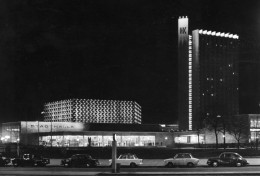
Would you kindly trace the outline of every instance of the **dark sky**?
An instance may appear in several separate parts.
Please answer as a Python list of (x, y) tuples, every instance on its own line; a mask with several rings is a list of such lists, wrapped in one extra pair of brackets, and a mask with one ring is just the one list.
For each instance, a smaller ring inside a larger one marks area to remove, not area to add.
[(142, 107), (143, 123), (175, 123), (177, 119), (178, 76), (177, 43), (177, 20), (179, 16), (190, 16), (190, 30), (195, 28), (234, 33), (239, 35), (241, 40), (240, 71), (240, 113), (259, 113), (258, 103), (260, 99), (260, 51), (260, 1), (216, 0), (165, 0), (161, 1), (123, 0), (114, 1), (110, 0), (69, 0), (0, 0), (0, 108), (1, 122), (7, 122), (21, 120), (40, 120), (43, 103), (51, 101), (73, 98), (98, 99), (129, 100), (137, 101)]

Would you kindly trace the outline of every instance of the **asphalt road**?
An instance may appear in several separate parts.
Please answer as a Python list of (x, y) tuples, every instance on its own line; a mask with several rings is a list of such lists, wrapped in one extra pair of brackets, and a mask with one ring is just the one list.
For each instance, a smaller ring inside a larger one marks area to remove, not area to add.
[(246, 167), (219, 167), (215, 168), (209, 167), (184, 168), (174, 168), (154, 167), (150, 167), (128, 168), (120, 168), (120, 173), (115, 173), (117, 174), (112, 173), (112, 169), (107, 167), (89, 168), (74, 168), (52, 167), (39, 167), (35, 168), (29, 167), (16, 167), (18, 168), (10, 167), (0, 167), (0, 175), (28, 175), (26, 176), (35, 175), (47, 176), (54, 175), (60, 175), (64, 176), (77, 175), (260, 175), (260, 166), (248, 166)]
[[(155, 167), (164, 166), (164, 159), (143, 159), (143, 165), (141, 166), (148, 167), (152, 166)], [(246, 158), (250, 165), (255, 166), (260, 166), (260, 158)], [(60, 166), (61, 160), (62, 159), (51, 159), (50, 161), (50, 165), (48, 166)], [(102, 167), (103, 166), (109, 166), (109, 162), (108, 159), (98, 159), (100, 162)], [(199, 164), (198, 162), (198, 167), (203, 166), (207, 166), (207, 159), (200, 159)]]

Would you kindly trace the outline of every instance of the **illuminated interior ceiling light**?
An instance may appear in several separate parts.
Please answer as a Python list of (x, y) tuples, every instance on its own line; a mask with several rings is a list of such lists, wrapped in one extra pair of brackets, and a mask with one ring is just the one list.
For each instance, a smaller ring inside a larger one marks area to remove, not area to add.
[(229, 33), (227, 33), (223, 36), (228, 37), (229, 37)]
[(216, 32), (214, 31), (210, 34), (213, 36), (217, 35), (216, 34)]
[(201, 29), (200, 28), (199, 33), (202, 34), (203, 30)]
[(201, 33), (206, 34), (207, 34), (207, 30), (205, 30)]
[(223, 37), (225, 36), (225, 33), (221, 33), (220, 36)]
[(209, 31), (208, 30), (207, 35), (211, 35), (211, 31)]
[(220, 32), (218, 32), (217, 31), (216, 36), (220, 36)]
[(232, 38), (233, 38), (233, 34), (231, 34), (227, 37)]

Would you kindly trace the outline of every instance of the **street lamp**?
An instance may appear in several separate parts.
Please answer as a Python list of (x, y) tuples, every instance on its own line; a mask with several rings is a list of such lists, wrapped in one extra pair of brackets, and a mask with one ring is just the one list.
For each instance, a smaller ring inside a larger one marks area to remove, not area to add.
[[(225, 129), (225, 124), (224, 120), (222, 121), (223, 127), (223, 146), (224, 150), (226, 147), (225, 143), (226, 144), (225, 134), (226, 128)], [(221, 118), (221, 115), (217, 115), (217, 118)]]
[(19, 158), (20, 154), (20, 149), (19, 145), (20, 139), (18, 137), (17, 142), (17, 155)]

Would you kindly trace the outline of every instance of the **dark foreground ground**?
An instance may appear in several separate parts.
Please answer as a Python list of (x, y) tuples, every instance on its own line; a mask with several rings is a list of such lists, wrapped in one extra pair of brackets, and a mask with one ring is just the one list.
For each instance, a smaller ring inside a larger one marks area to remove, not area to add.
[(246, 167), (221, 167), (215, 168), (207, 167), (185, 168), (167, 168), (157, 167), (135, 168), (121, 168), (119, 173), (112, 173), (111, 168), (64, 168), (60, 167), (30, 168), (25, 168), (17, 167), (19, 168), (9, 167), (1, 168), (0, 175), (42, 175), (40, 176), (58, 175), (62, 176), (77, 175), (191, 175), (195, 176), (202, 175), (254, 175), (260, 175), (260, 167), (254, 166), (248, 166)]

